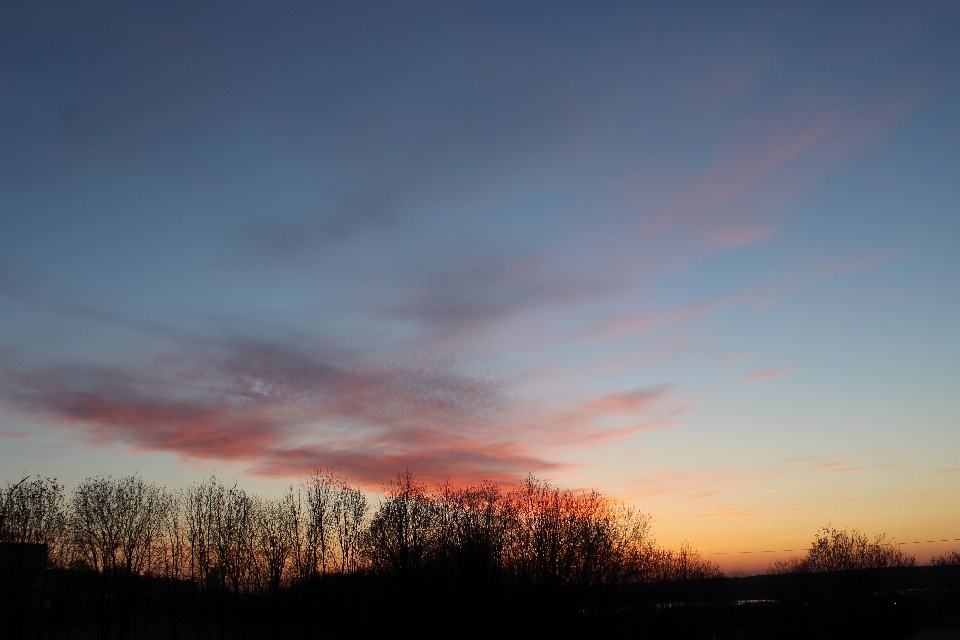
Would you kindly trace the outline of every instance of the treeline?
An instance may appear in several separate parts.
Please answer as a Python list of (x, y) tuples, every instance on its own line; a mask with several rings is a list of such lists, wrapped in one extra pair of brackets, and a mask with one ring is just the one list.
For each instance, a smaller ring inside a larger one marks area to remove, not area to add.
[(38, 477), (7, 485), (0, 497), (0, 555), (43, 547), (47, 565), (45, 593), (31, 595), (37, 582), (29, 563), (20, 562), (18, 585), (5, 576), (0, 637), (102, 637), (225, 638), (355, 636), (360, 618), (365, 633), (392, 632), (429, 623), (435, 630), (470, 619), (475, 627), (495, 629), (517, 619), (561, 626), (582, 613), (605, 610), (617, 588), (720, 577), (721, 569), (685, 544), (679, 551), (662, 548), (651, 536), (651, 517), (595, 492), (568, 491), (531, 476), (518, 486), (505, 489), (491, 482), (469, 487), (441, 486), (432, 491), (407, 471), (386, 485), (376, 502), (335, 472), (317, 471), (276, 498), (264, 498), (213, 477), (184, 489), (170, 490), (136, 476), (87, 478), (69, 493), (55, 480)]
[[(383, 573), (402, 575), (443, 568), (469, 580), (503, 579), (525, 584), (589, 586), (630, 582), (659, 582), (720, 577), (721, 570), (686, 544), (677, 550), (663, 548), (651, 537), (651, 517), (595, 492), (568, 491), (532, 476), (508, 491), (491, 482), (472, 487), (442, 486), (431, 492), (408, 471), (387, 484), (375, 509), (364, 492), (334, 471), (316, 471), (278, 498), (263, 498), (213, 477), (182, 490), (169, 490), (136, 476), (87, 478), (69, 495), (55, 479), (27, 477), (0, 492), (0, 542), (46, 544), (49, 568), (163, 577), (236, 592), (269, 593), (330, 574)], [(917, 559), (881, 534), (871, 539), (861, 531), (827, 527), (816, 533), (807, 554), (774, 563), (767, 573), (809, 573), (917, 565)], [(954, 550), (931, 558), (931, 565), (960, 564), (960, 551)]]
[(136, 476), (87, 478), (70, 493), (55, 480), (37, 477), (6, 485), (0, 497), (0, 638), (203, 639), (352, 637), (378, 635), (426, 637), (508, 632), (513, 635), (610, 635), (642, 628), (650, 638), (740, 637), (740, 629), (757, 629), (757, 637), (831, 637), (832, 630), (847, 633), (864, 624), (879, 637), (900, 637), (960, 603), (957, 550), (933, 558), (938, 567), (914, 567), (916, 560), (887, 539), (829, 527), (817, 533), (806, 555), (773, 565), (766, 576), (724, 578), (718, 566), (687, 546), (667, 550), (652, 538), (650, 517), (599, 493), (565, 490), (533, 476), (509, 489), (490, 483), (469, 487), (441, 486), (431, 490), (407, 471), (386, 485), (375, 501), (335, 472), (317, 471), (276, 498), (263, 498), (214, 477), (181, 490), (169, 490)]
[(335, 472), (318, 471), (277, 498), (263, 498), (213, 477), (183, 490), (169, 490), (136, 476), (90, 478), (80, 483), (69, 497), (58, 481), (39, 477), (8, 485), (0, 497), (0, 541), (47, 544), (49, 568), (86, 570), (109, 576), (152, 576), (192, 582), (201, 588), (242, 593), (272, 593), (331, 574), (375, 573), (401, 576), (442, 571), (467, 580), (494, 580), (536, 585), (587, 587), (631, 582), (683, 580), (721, 576), (720, 568), (686, 545), (678, 550), (663, 549), (651, 538), (651, 517), (595, 492), (568, 491), (531, 476), (520, 485), (506, 490), (490, 482), (471, 487), (442, 486), (432, 492), (407, 471), (385, 486), (379, 505), (370, 505), (365, 494)]

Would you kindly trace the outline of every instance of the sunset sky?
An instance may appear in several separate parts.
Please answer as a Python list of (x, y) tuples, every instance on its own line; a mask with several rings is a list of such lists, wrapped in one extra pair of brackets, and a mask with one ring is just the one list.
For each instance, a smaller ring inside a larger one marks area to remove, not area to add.
[(407, 467), (429, 483), (514, 482), (532, 472), (565, 487), (596, 488), (654, 515), (657, 540), (675, 546), (685, 540), (726, 567), (753, 570), (806, 545), (824, 524), (894, 536), (921, 560), (960, 543), (911, 543), (960, 537), (960, 5), (955, 2), (773, 3), (199, 3), (157, 2), (4, 2), (0, 14), (0, 480), (18, 480), (22, 472), (56, 476), (70, 486), (89, 475), (132, 473), (176, 488), (215, 473), (264, 494), (277, 493), (312, 466), (336, 468), (371, 491)]

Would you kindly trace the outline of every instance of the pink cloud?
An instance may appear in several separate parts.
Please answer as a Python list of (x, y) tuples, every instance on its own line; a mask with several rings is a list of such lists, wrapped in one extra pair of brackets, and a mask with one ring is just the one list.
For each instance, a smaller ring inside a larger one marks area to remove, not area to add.
[(126, 402), (86, 395), (48, 398), (43, 401), (45, 410), (54, 414), (61, 420), (78, 426), (83, 425), (94, 440), (103, 441), (118, 440), (128, 443), (136, 449), (152, 451), (171, 451), (185, 456), (204, 459), (245, 460), (280, 442), (282, 433), (266, 419), (242, 415), (220, 408), (204, 408), (170, 405), (140, 401)]
[(719, 231), (708, 239), (708, 244), (722, 248), (735, 248), (748, 246), (761, 243), (771, 238), (775, 233), (775, 229), (771, 228), (743, 227), (745, 228), (732, 228)]
[(745, 377), (745, 382), (750, 383), (759, 383), (785, 376), (792, 372), (792, 366), (782, 366), (784, 367), (766, 368), (752, 372)]
[[(674, 203), (641, 230), (648, 240), (674, 229), (699, 229), (707, 232), (707, 245), (711, 238), (723, 238), (725, 233), (746, 241), (745, 229), (769, 229), (770, 214), (784, 205), (799, 190), (798, 173), (780, 176), (772, 183), (767, 184), (775, 171), (836, 131), (844, 120), (838, 111), (830, 109), (820, 111), (813, 109), (793, 109), (743, 121), (718, 148), (714, 162), (705, 172), (692, 180), (676, 197)], [(746, 200), (738, 210), (720, 214), (734, 200), (748, 196), (761, 196), (761, 202)], [(754, 233), (752, 237), (766, 240), (770, 235)]]
[(682, 417), (696, 410), (696, 405), (688, 404), (657, 418), (641, 420), (620, 428), (591, 428), (588, 421), (584, 421), (584, 425), (578, 429), (557, 433), (555, 439), (555, 444), (573, 445), (571, 444), (583, 445), (588, 444), (594, 446), (605, 444), (626, 438), (643, 432), (677, 428), (684, 424)]
[(833, 473), (846, 473), (869, 469), (884, 468), (897, 465), (899, 463), (884, 463), (872, 465), (867, 465), (857, 466), (847, 462), (837, 461), (831, 461), (815, 465), (819, 468), (824, 469)]
[(7, 439), (17, 440), (24, 439), (29, 439), (33, 434), (25, 432), (11, 431), (0, 431), (0, 440)]
[(705, 512), (698, 514), (699, 517), (736, 517), (755, 516), (759, 514), (759, 510), (740, 507), (735, 503), (726, 503), (721, 505), (715, 506)]
[(844, 462), (833, 461), (829, 462), (822, 463), (817, 465), (818, 468), (822, 468), (829, 469), (843, 466), (848, 464)]
[(456, 442), (437, 442), (436, 446), (387, 452), (373, 448), (366, 450), (328, 450), (319, 446), (309, 446), (271, 450), (266, 456), (255, 463), (251, 469), (255, 474), (287, 476), (297, 475), (314, 466), (339, 468), (354, 481), (370, 489), (375, 489), (387, 479), (406, 469), (413, 470), (421, 480), (431, 485), (449, 481), (455, 485), (476, 484), (485, 480), (509, 485), (516, 483), (530, 472), (543, 472), (562, 468), (567, 465), (538, 457), (519, 445), (508, 443), (486, 445), (477, 442), (460, 440)]
[(687, 497), (694, 500), (703, 500), (712, 498), (717, 497), (722, 493), (715, 490), (703, 490), (705, 491), (700, 491), (689, 494)]
[[(263, 473), (301, 473), (309, 466), (340, 457), (356, 472), (371, 478), (373, 461), (381, 461), (380, 481), (409, 466), (434, 465), (415, 470), (426, 477), (451, 476), (453, 472), (491, 479), (520, 478), (527, 473), (551, 468), (552, 463), (535, 454), (535, 444), (510, 443), (506, 433), (508, 423), (502, 419), (506, 400), (497, 382), (458, 373), (443, 364), (367, 363), (347, 354), (331, 354), (300, 344), (232, 343), (186, 352), (154, 362), (107, 366), (80, 362), (49, 367), (28, 366), (10, 359), (0, 369), (0, 390), (11, 407), (84, 433), (91, 443), (120, 442), (135, 450), (171, 452), (190, 459), (217, 459), (248, 463)], [(344, 457), (343, 451), (365, 452)]]
[[(735, 471), (713, 469), (696, 472), (667, 472), (645, 477), (631, 483), (633, 497), (639, 500), (671, 495), (681, 495), (689, 499), (705, 500), (738, 490), (740, 485), (751, 481)], [(716, 495), (706, 495), (712, 492)]]
[(750, 351), (752, 352), (725, 354), (721, 355), (718, 359), (722, 364), (729, 365), (736, 364), (756, 357), (760, 355), (760, 352), (756, 351)]
[(715, 298), (679, 304), (664, 312), (632, 315), (622, 315), (609, 321), (594, 334), (595, 338), (601, 340), (615, 340), (645, 330), (663, 326), (669, 326), (693, 321), (708, 316), (723, 306), (727, 298)]
[(593, 331), (590, 337), (599, 340), (616, 340), (637, 332), (660, 327), (667, 327), (697, 322), (707, 319), (721, 310), (739, 305), (755, 310), (761, 310), (769, 307), (773, 296), (796, 289), (800, 283), (794, 279), (748, 287), (735, 294), (702, 299), (676, 304), (665, 310), (652, 313), (626, 314), (612, 318)]
[(635, 233), (624, 236), (623, 249), (633, 249), (649, 279), (691, 267), (716, 250), (745, 247), (769, 241), (782, 225), (778, 219), (787, 205), (824, 174), (825, 170), (852, 151), (876, 140), (885, 130), (919, 105), (921, 98), (893, 94), (878, 97), (874, 104), (858, 110), (839, 104), (835, 98), (818, 96), (815, 89), (795, 90), (789, 102), (739, 122), (716, 147), (712, 161), (701, 173), (682, 176), (637, 173), (618, 185), (637, 195), (636, 207), (647, 213)]
[(11, 407), (81, 433), (90, 444), (120, 443), (135, 451), (166, 451), (190, 460), (222, 460), (249, 465), (250, 473), (269, 475), (298, 475), (313, 466), (335, 466), (372, 487), (407, 467), (430, 480), (514, 482), (529, 473), (561, 468), (564, 464), (545, 452), (573, 444), (593, 446), (645, 430), (677, 426), (689, 405), (678, 407), (667, 385), (629, 390), (559, 407), (520, 406), (505, 393), (500, 382), (458, 373), (444, 363), (377, 363), (346, 355), (331, 355), (305, 344), (242, 343), (209, 346), (154, 361), (110, 366), (78, 362), (46, 367), (7, 361), (0, 370), (0, 390)]
[(541, 411), (527, 423), (522, 423), (521, 431), (528, 433), (539, 433), (544, 441), (557, 446), (588, 445), (596, 446), (625, 438), (646, 431), (675, 428), (683, 424), (683, 417), (696, 409), (695, 404), (675, 398), (670, 392), (677, 386), (671, 383), (634, 389), (630, 391), (607, 394), (554, 411)]
[(645, 387), (626, 392), (607, 394), (586, 402), (580, 406), (589, 411), (604, 414), (618, 414), (637, 415), (645, 413), (655, 408), (663, 405), (668, 398), (667, 393), (674, 385), (662, 385), (654, 387)]
[[(890, 252), (882, 254), (862, 256), (846, 260), (838, 260), (823, 267), (823, 261), (819, 261), (816, 267), (804, 268), (796, 278), (749, 286), (734, 294), (678, 303), (664, 309), (645, 313), (621, 314), (606, 320), (588, 332), (587, 340), (614, 341), (642, 332), (663, 328), (672, 329), (686, 325), (695, 325), (711, 319), (722, 310), (741, 306), (753, 311), (761, 311), (772, 306), (777, 296), (817, 282), (823, 279), (858, 271), (873, 269), (901, 258), (904, 254), (900, 252)], [(663, 348), (672, 338), (675, 342), (668, 357), (690, 352), (692, 348), (704, 348), (701, 342), (687, 338), (678, 344), (676, 335), (672, 336), (660, 336), (655, 347)], [(756, 372), (747, 378), (746, 382), (756, 382), (788, 374), (791, 370), (790, 366)], [(726, 364), (756, 356), (756, 351), (745, 354), (719, 357)]]

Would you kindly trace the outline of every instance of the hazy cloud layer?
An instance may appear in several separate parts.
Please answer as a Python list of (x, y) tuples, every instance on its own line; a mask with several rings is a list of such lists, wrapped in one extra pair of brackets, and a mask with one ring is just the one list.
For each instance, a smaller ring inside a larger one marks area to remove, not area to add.
[(222, 460), (247, 464), (254, 473), (296, 475), (314, 466), (335, 466), (372, 485), (405, 468), (416, 468), (425, 478), (476, 481), (484, 479), (515, 480), (530, 472), (555, 468), (559, 463), (543, 458), (535, 441), (518, 442), (510, 429), (509, 400), (500, 382), (458, 372), (441, 363), (430, 366), (362, 362), (356, 354), (328, 353), (301, 344), (232, 341), (142, 363), (105, 365), (88, 362), (30, 365), (8, 357), (0, 376), (4, 401), (16, 409), (86, 433), (94, 441), (121, 442), (139, 450), (173, 452), (186, 458)]

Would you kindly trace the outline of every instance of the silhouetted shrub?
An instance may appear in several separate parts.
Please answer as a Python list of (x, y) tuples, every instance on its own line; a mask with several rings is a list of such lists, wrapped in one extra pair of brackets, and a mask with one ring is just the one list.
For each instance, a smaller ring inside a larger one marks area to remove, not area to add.
[(702, 558), (698, 552), (690, 547), (689, 543), (684, 542), (677, 551), (655, 547), (651, 549), (646, 575), (647, 580), (657, 582), (700, 580), (722, 577), (723, 573), (719, 566), (715, 562)]
[(954, 549), (932, 557), (930, 563), (935, 566), (943, 566), (960, 565), (960, 550)]
[(914, 556), (904, 553), (895, 543), (886, 541), (884, 534), (877, 535), (872, 542), (865, 534), (854, 529), (849, 532), (828, 526), (817, 533), (806, 555), (776, 562), (768, 569), (768, 573), (809, 573), (893, 567), (916, 566), (916, 560)]

